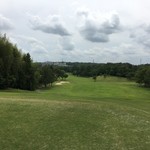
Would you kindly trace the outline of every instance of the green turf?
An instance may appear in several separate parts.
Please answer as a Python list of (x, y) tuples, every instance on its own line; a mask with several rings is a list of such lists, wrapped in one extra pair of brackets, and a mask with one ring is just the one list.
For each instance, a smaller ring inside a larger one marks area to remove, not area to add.
[(62, 85), (54, 85), (53, 88), (41, 89), (33, 92), (8, 89), (10, 90), (0, 91), (0, 149), (5, 150), (83, 150), (149, 150), (150, 144), (150, 89), (140, 87), (133, 82), (130, 82), (123, 78), (107, 77), (106, 79), (99, 77), (96, 83), (90, 78), (85, 78), (70, 76), (68, 80), (70, 82)]

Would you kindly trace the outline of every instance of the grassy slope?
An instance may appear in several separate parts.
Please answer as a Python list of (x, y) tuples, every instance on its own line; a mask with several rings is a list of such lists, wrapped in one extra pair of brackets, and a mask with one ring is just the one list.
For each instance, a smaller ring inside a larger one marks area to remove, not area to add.
[(31, 92), (16, 90), (0, 91), (0, 149), (16, 150), (17, 149), (23, 150), (30, 149), (55, 149), (63, 149), (68, 150), (72, 149), (87, 150), (99, 149), (106, 150), (110, 149), (119, 150), (123, 149), (148, 150), (150, 146), (150, 89), (139, 88), (135, 83), (126, 81), (125, 79), (117, 78), (99, 78), (97, 82), (93, 82), (92, 79), (86, 78), (77, 78), (72, 76), (68, 79), (71, 83), (59, 86), (55, 86), (51, 89), (41, 90)]

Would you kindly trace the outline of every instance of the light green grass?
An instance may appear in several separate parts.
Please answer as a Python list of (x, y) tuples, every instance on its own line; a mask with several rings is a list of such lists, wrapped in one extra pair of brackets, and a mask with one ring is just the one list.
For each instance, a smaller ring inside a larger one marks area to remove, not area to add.
[(134, 82), (130, 82), (123, 78), (108, 77), (108, 78), (99, 77), (96, 83), (91, 78), (78, 78), (71, 75), (68, 80), (70, 83), (57, 86), (56, 85), (52, 88), (42, 89), (33, 92), (17, 90), (0, 91), (0, 149), (5, 150), (32, 150), (36, 149), (41, 150), (104, 150), (149, 150), (150, 144), (150, 89), (138, 87)]

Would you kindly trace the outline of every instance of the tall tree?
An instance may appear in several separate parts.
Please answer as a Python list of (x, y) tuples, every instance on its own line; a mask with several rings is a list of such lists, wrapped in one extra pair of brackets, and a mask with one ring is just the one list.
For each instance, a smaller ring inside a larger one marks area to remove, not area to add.
[(21, 68), (21, 60), (22, 62), (21, 57), (21, 53), (18, 49), (16, 45), (13, 47), (13, 59), (11, 69), (11, 74), (12, 78), (11, 87), (16, 88), (20, 87), (19, 86), (18, 84), (19, 76), (19, 71)]
[(52, 87), (52, 83), (56, 80), (56, 76), (54, 72), (52, 67), (48, 65), (44, 65), (42, 68), (41, 73), (41, 83), (44, 84), (45, 88), (48, 84), (51, 84)]
[(34, 77), (35, 73), (32, 65), (32, 61), (29, 53), (25, 54), (24, 54), (22, 59), (23, 61), (22, 60), (22, 65), (21, 69), (19, 73), (19, 82), (18, 80), (21, 89), (32, 90), (36, 89), (35, 88), (35, 79)]
[(10, 86), (11, 80), (11, 67), (13, 59), (13, 55), (12, 52), (13, 46), (8, 40), (6, 37), (6, 35), (2, 36), (0, 38), (0, 70), (1, 68), (0, 73), (0, 77), (1, 75), (0, 80), (1, 80), (0, 83), (4, 85), (1, 85), (2, 88), (6, 88)]

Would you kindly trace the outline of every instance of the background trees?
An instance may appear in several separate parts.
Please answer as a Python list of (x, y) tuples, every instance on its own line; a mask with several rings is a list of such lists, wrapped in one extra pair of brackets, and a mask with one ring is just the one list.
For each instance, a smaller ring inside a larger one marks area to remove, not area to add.
[(121, 77), (125, 77), (129, 79), (130, 79), (134, 78), (137, 68), (137, 67), (138, 66), (127, 63), (109, 63), (105, 64), (91, 63), (68, 63), (67, 71), (73, 73), (74, 75), (86, 77), (91, 77), (101, 75), (108, 75)]
[(110, 75), (111, 76), (124, 77), (130, 80), (134, 80), (138, 83), (147, 87), (150, 87), (150, 66), (149, 64), (141, 65), (134, 65), (127, 63), (109, 63), (105, 64), (91, 63), (68, 63), (68, 66), (65, 68), (64, 69), (68, 72), (72, 73), (73, 75), (87, 77), (93, 77), (93, 80), (96, 76), (100, 76), (102, 75), (105, 77)]
[(6, 35), (2, 36), (1, 34), (0, 36), (0, 87), (1, 89), (10, 88), (17, 88), (27, 90), (36, 90), (34, 89), (41, 87), (43, 84), (46, 88), (47, 85), (52, 85), (53, 82), (57, 80), (57, 78), (62, 78), (62, 79), (67, 77), (66, 73), (62, 70), (53, 66), (49, 65), (44, 65), (41, 63), (33, 63), (33, 62), (29, 53), (25, 54), (22, 54), (20, 50), (16, 47), (18, 46), (12, 44), (6, 37)]

